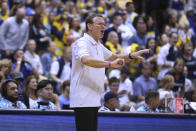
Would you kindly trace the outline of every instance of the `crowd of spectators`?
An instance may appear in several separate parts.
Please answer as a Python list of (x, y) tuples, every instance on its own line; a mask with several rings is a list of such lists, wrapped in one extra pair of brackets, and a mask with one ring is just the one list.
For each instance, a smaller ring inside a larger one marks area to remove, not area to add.
[(196, 102), (196, 8), (196, 4), (195, 0), (115, 0), (1, 0), (0, 5), (0, 88), (1, 92), (0, 99), (0, 109), (31, 109), (54, 110), (69, 109), (69, 93), (72, 63), (71, 61), (72, 53), (72, 45), (76, 40), (82, 36), (86, 29), (85, 20), (87, 16), (94, 13), (101, 14), (105, 19), (106, 25), (102, 42), (104, 46), (114, 53), (125, 54), (147, 48), (150, 49), (150, 53), (143, 56), (146, 61), (142, 63), (139, 59), (130, 60), (122, 69), (107, 69), (106, 72), (104, 87), (101, 101), (102, 105), (100, 111), (160, 112), (175, 112), (175, 98), (184, 98), (185, 112), (193, 112), (190, 102)]

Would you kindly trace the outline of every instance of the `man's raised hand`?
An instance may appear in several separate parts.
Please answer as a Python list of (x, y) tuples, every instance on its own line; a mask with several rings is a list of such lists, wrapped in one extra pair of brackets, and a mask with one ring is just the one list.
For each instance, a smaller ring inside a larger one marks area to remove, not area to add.
[(146, 53), (150, 53), (150, 49), (142, 49), (144, 50), (140, 50), (136, 52), (134, 52), (130, 54), (132, 58), (137, 59), (139, 59), (143, 61), (144, 63), (145, 60), (146, 59), (141, 56)]

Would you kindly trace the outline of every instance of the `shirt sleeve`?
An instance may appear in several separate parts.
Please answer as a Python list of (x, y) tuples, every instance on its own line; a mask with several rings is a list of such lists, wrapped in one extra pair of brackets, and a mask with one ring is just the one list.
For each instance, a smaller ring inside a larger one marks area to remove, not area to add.
[(108, 59), (112, 56), (112, 52), (102, 45), (101, 45), (103, 52), (104, 56), (104, 60)]
[(26, 22), (25, 31), (26, 32), (24, 37), (23, 35), (23, 40), (19, 48), (20, 49), (24, 49), (25, 46), (29, 37), (29, 26), (28, 22)]
[(41, 74), (43, 74), (43, 67), (39, 56), (37, 57), (38, 59), (38, 63), (39, 67), (38, 72)]
[(0, 36), (0, 40), (2, 45), (2, 49), (3, 47), (6, 51), (8, 48), (6, 41), (6, 38), (5, 40), (6, 36), (6, 35), (10, 26), (10, 25), (8, 21), (6, 21), (1, 25)]
[(88, 55), (86, 56), (90, 56), (88, 49), (88, 47), (86, 43), (84, 42), (86, 41), (80, 41), (76, 42), (73, 46), (73, 50), (72, 50), (74, 54), (74, 57), (75, 55), (76, 59), (80, 59), (80, 61), (82, 57)]

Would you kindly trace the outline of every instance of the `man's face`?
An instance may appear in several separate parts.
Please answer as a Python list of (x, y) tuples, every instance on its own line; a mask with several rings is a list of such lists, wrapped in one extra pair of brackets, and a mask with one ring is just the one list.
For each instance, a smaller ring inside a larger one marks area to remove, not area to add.
[(19, 8), (17, 11), (16, 16), (18, 21), (21, 21), (25, 18), (26, 14), (25, 16), (26, 10), (23, 8)]
[(22, 50), (18, 50), (15, 55), (14, 58), (15, 56), (15, 60), (17, 60), (19, 58), (24, 59), (24, 52)]
[(112, 85), (109, 85), (110, 90), (116, 92), (118, 91), (119, 86), (119, 82), (114, 82), (112, 83), (110, 84)]
[(121, 16), (116, 16), (113, 21), (113, 24), (119, 26), (122, 24), (123, 20)]
[(9, 82), (7, 85), (7, 96), (12, 97), (17, 99), (18, 97), (18, 86), (13, 82)]
[(141, 18), (138, 20), (137, 27), (137, 31), (141, 33), (145, 33), (147, 29), (145, 21)]
[(88, 27), (89, 31), (91, 31), (93, 35), (93, 37), (97, 40), (101, 39), (102, 38), (103, 38), (105, 26), (105, 22), (103, 18), (101, 17), (96, 17), (94, 18), (93, 19), (93, 23), (92, 24), (88, 24), (89, 26)]
[(173, 33), (170, 39), (170, 44), (174, 46), (177, 42), (178, 40), (178, 35), (175, 33)]
[(41, 98), (42, 99), (46, 101), (49, 101), (52, 97), (53, 92), (53, 88), (51, 84), (48, 84), (47, 86), (41, 89), (40, 90), (39, 94)]
[(118, 98), (113, 98), (109, 100), (108, 99), (108, 103), (115, 109), (119, 107), (119, 102)]
[(54, 53), (55, 53), (56, 49), (56, 47), (55, 43), (51, 42), (53, 43), (50, 43), (49, 49), (48, 47), (49, 52)]
[(27, 47), (29, 51), (30, 51), (34, 52), (36, 48), (36, 44), (34, 40), (29, 40), (31, 41), (28, 41)]
[(127, 12), (130, 13), (134, 11), (135, 10), (134, 5), (135, 4), (130, 4), (130, 5), (126, 7)]
[(72, 48), (66, 47), (68, 48), (64, 49), (64, 53), (63, 56), (66, 60), (71, 61), (72, 59)]
[(151, 66), (149, 65), (144, 65), (143, 70), (142, 68), (142, 73), (145, 77), (149, 77), (151, 74)]

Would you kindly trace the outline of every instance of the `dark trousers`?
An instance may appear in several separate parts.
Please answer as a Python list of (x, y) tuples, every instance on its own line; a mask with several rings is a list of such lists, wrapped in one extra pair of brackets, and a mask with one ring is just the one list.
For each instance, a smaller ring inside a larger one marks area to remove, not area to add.
[(98, 107), (83, 107), (79, 108), (74, 108), (75, 115), (75, 119), (76, 127), (77, 131), (97, 131), (97, 123), (98, 111)]

